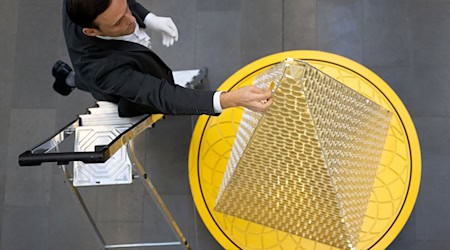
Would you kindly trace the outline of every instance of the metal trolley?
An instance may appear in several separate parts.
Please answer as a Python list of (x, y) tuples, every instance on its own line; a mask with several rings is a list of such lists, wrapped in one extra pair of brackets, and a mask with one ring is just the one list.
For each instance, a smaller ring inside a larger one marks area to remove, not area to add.
[[(189, 244), (150, 179), (144, 168), (137, 158), (134, 149), (133, 139), (146, 129), (154, 127), (155, 123), (164, 118), (161, 114), (151, 115), (146, 115), (130, 118), (122, 118), (118, 116), (116, 104), (106, 102), (97, 102), (97, 106), (88, 109), (88, 113), (80, 115), (51, 137), (32, 149), (26, 151), (19, 156), (19, 166), (38, 166), (45, 162), (56, 162), (60, 169), (65, 182), (77, 201), (91, 225), (91, 229), (100, 245), (105, 249), (166, 246), (179, 246), (187, 249), (191, 249)], [(178, 240), (179, 241), (167, 242), (139, 243), (110, 245), (106, 243), (78, 189), (81, 186), (93, 186), (108, 185), (131, 184), (134, 179), (139, 179), (165, 218)], [(200, 70), (175, 71), (174, 76), (176, 83), (186, 88), (204, 88), (208, 84), (206, 67)], [(74, 135), (74, 147), (73, 152), (60, 152), (60, 143)], [(69, 162), (73, 162), (72, 171), (69, 166)]]

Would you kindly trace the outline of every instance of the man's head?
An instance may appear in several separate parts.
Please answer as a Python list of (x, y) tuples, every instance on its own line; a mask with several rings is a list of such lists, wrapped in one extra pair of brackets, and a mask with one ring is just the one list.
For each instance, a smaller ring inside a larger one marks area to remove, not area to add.
[(127, 0), (67, 0), (66, 6), (66, 10), (71, 20), (83, 28), (83, 34), (90, 36), (109, 36), (114, 37), (126, 35), (133, 33), (135, 29), (136, 21), (128, 6)]

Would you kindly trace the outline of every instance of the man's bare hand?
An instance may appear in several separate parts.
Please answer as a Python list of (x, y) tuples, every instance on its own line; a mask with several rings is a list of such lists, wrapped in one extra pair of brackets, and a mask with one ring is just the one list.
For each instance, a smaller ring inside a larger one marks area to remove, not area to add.
[(234, 107), (241, 106), (245, 107), (253, 111), (260, 112), (266, 112), (269, 108), (273, 101), (272, 96), (272, 90), (264, 90), (254, 86), (248, 86), (229, 92), (225, 92), (221, 94), (220, 99), (221, 105), (223, 109)]

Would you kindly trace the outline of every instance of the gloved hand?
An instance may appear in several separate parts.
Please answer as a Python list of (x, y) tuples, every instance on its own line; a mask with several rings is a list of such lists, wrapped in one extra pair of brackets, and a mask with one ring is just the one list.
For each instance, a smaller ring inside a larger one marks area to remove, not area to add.
[(157, 16), (152, 13), (149, 13), (146, 17), (144, 21), (145, 25), (150, 29), (161, 32), (162, 34), (162, 44), (167, 47), (172, 46), (176, 40), (177, 42), (178, 40), (178, 32), (177, 28), (174, 23), (170, 17), (161, 17)]

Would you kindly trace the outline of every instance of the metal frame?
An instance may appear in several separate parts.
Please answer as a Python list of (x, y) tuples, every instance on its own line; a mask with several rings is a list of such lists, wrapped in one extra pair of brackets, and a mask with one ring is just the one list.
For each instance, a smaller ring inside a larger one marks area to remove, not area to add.
[[(76, 128), (82, 125), (80, 119), (76, 119), (47, 140), (30, 150), (28, 150), (19, 156), (19, 166), (34, 166), (39, 165), (44, 162), (57, 162), (67, 187), (72, 191), (73, 197), (79, 204), (91, 226), (90, 228), (97, 240), (103, 249), (129, 248), (146, 247), (171, 246), (179, 246), (189, 250), (191, 249), (186, 239), (154, 186), (150, 180), (145, 170), (135, 155), (134, 148), (133, 139), (147, 128), (153, 127), (156, 122), (163, 118), (163, 115), (148, 115), (119, 136), (108, 145), (96, 147), (95, 151), (91, 152), (59, 152), (58, 145), (70, 136), (74, 134)], [(166, 220), (179, 241), (171, 242), (138, 243), (107, 245), (101, 234), (80, 193), (77, 188), (73, 184), (73, 175), (67, 166), (70, 161), (82, 161), (86, 163), (103, 163), (108, 159), (123, 146), (127, 146), (127, 152), (132, 163), (134, 172), (138, 174), (138, 177)], [(52, 149), (56, 151), (51, 153)]]

